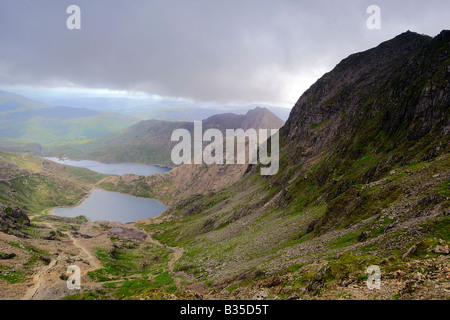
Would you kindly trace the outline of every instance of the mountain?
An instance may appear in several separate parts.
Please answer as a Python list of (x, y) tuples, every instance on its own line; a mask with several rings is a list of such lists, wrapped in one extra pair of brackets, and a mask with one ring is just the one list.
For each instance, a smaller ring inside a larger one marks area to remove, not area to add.
[(33, 143), (46, 144), (59, 141), (70, 141), (84, 139), (130, 126), (139, 121), (131, 116), (118, 114), (107, 112), (101, 112), (83, 108), (77, 108), (61, 106), (52, 106), (36, 101), (31, 100), (16, 94), (0, 91), (0, 145), (11, 148), (24, 145), (28, 143)]
[(15, 110), (16, 111), (21, 111), (33, 109), (37, 109), (46, 108), (50, 107), (50, 105), (37, 101), (29, 99), (19, 95), (12, 93), (0, 90), (0, 112), (2, 113)]
[[(286, 123), (280, 130), (280, 170), (275, 176), (260, 176), (259, 165), (250, 165), (236, 181), (217, 189), (196, 187), (191, 189), (192, 181), (211, 184), (220, 176), (212, 174), (208, 181), (208, 170), (196, 170), (193, 178), (181, 167), (169, 177), (138, 178), (129, 176), (113, 181), (106, 179), (109, 188), (165, 199), (172, 197), (172, 204), (156, 227), (151, 223), (143, 227), (150, 231), (158, 230), (155, 239), (171, 247), (182, 247), (186, 252), (177, 263), (176, 271), (191, 274), (214, 297), (249, 299), (257, 297), (276, 297), (290, 299), (318, 297), (328, 299), (340, 297), (345, 293), (356, 299), (375, 299), (448, 298), (448, 294), (439, 282), (449, 267), (448, 257), (450, 210), (450, 143), (450, 31), (444, 31), (433, 38), (411, 32), (406, 32), (367, 51), (354, 54), (343, 60), (314, 84), (297, 101)], [(366, 289), (367, 269), (371, 264), (381, 267), (382, 289), (370, 291)], [(174, 189), (185, 186), (181, 199), (173, 199)]]
[(53, 105), (60, 105), (77, 108), (86, 108), (92, 110), (103, 112), (112, 112), (130, 115), (138, 118), (141, 120), (150, 120), (148, 119), (171, 121), (194, 121), (204, 119), (216, 114), (227, 112), (231, 112), (237, 114), (244, 114), (250, 110), (258, 106), (267, 108), (274, 113), (284, 121), (289, 117), (290, 108), (266, 105), (222, 105), (215, 103), (209, 103), (203, 102), (172, 99), (160, 99), (156, 100), (144, 97), (136, 98), (100, 97), (76, 97), (68, 98), (56, 96), (43, 96), (43, 93), (38, 94), (31, 92), (25, 92), (24, 95), (29, 95), (40, 101)]
[(233, 129), (242, 128), (243, 130), (265, 128), (270, 128), (277, 129), (281, 128), (285, 123), (273, 113), (266, 108), (257, 107), (251, 110), (250, 110), (244, 115), (238, 115), (231, 113), (229, 113), (214, 115), (206, 119), (203, 124), (205, 128), (218, 128), (224, 131), (224, 129)]
[[(171, 159), (171, 151), (178, 142), (171, 142), (171, 136), (174, 130), (180, 128), (187, 129), (193, 137), (193, 130), (194, 126), (193, 122), (173, 122), (157, 120), (146, 120), (138, 123), (128, 128), (112, 133), (82, 141), (66, 144), (58, 144), (49, 152), (54, 155), (97, 160), (107, 162), (129, 162), (150, 163), (162, 165), (173, 166)], [(208, 118), (202, 121), (203, 129), (218, 128), (225, 136), (225, 130), (242, 128), (246, 130), (251, 127), (256, 130), (261, 128), (278, 129), (285, 123), (267, 109), (259, 107), (249, 111), (244, 115), (238, 115), (230, 113), (215, 115)]]
[[(226, 110), (222, 108), (190, 107), (181, 106), (183, 107), (170, 107), (159, 107), (149, 108), (148, 110), (131, 113), (134, 116), (143, 120), (152, 119), (171, 121), (194, 121), (207, 118), (214, 115), (222, 113)], [(262, 107), (267, 109), (274, 113), (278, 117), (284, 121), (287, 119), (291, 110), (288, 108), (268, 106), (250, 105), (249, 106), (235, 107), (228, 107), (230, 113), (239, 114), (244, 114), (250, 110), (258, 107)]]

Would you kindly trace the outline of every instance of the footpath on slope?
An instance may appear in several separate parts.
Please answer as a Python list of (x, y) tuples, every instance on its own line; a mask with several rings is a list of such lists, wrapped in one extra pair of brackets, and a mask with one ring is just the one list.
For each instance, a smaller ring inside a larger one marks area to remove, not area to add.
[[(36, 300), (59, 299), (69, 294), (66, 282), (62, 281), (60, 277), (61, 273), (56, 270), (56, 266), (67, 265), (67, 255), (63, 254), (59, 254), (55, 258), (51, 259), (50, 263), (46, 266), (40, 269), (33, 277), (31, 285), (22, 297), (22, 300)], [(84, 244), (77, 239), (69, 232), (62, 232), (67, 236), (69, 241), (65, 241), (64, 244), (69, 250), (74, 248), (80, 253), (77, 255), (69, 257), (75, 261), (81, 261), (87, 266), (82, 268), (81, 272), (82, 278), (90, 271), (93, 271), (102, 268), (100, 261), (92, 254)], [(50, 223), (41, 223), (41, 224), (54, 231), (58, 230)], [(91, 287), (93, 283), (88, 283), (87, 286)], [(32, 219), (40, 216), (33, 216)], [(82, 286), (86, 285), (85, 280)]]

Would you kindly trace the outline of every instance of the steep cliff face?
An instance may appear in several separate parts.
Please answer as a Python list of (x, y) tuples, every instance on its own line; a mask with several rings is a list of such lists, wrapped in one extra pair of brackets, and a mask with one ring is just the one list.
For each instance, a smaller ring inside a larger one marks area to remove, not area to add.
[[(450, 63), (449, 52), (450, 31), (444, 31), (433, 39), (429, 37), (407, 32), (368, 51), (351, 55), (336, 66), (334, 70), (326, 74), (302, 95), (294, 107), (283, 131), (286, 137), (285, 143), (286, 149), (295, 148), (295, 154), (287, 153), (297, 164), (324, 151), (343, 154), (359, 145), (366, 146), (371, 145), (374, 152), (393, 149), (400, 153), (390, 164), (411, 161), (416, 155), (420, 160), (442, 153), (446, 147), (439, 138), (448, 138), (450, 97), (449, 92)], [(409, 153), (402, 149), (408, 148), (420, 143), (423, 138), (429, 144), (426, 150), (414, 149)]]
[[(164, 215), (172, 221), (159, 227), (164, 230), (164, 240), (173, 245), (182, 246), (194, 253), (180, 259), (180, 268), (189, 270), (201, 265), (206, 271), (206, 278), (221, 287), (259, 273), (254, 270), (263, 270), (264, 274), (289, 273), (293, 267), (300, 278), (311, 273), (310, 263), (320, 267), (329, 263), (329, 279), (351, 278), (369, 264), (384, 264), (385, 271), (403, 264), (403, 255), (423, 259), (440, 238), (442, 244), (450, 240), (448, 232), (450, 197), (448, 182), (450, 178), (449, 135), (450, 121), (450, 31), (444, 31), (434, 38), (407, 32), (370, 50), (349, 56), (307, 90), (296, 103), (287, 122), (280, 130), (280, 170), (275, 176), (261, 176), (259, 165), (251, 165), (237, 182), (218, 191), (193, 196), (171, 206)], [(392, 257), (392, 263), (384, 261), (383, 257)]]
[[(345, 206), (342, 202), (339, 209), (334, 208), (335, 199), (346, 192), (351, 193), (360, 185), (379, 180), (393, 169), (424, 161), (428, 161), (449, 152), (450, 107), (450, 31), (443, 31), (434, 38), (407, 32), (370, 50), (352, 55), (340, 63), (330, 72), (317, 81), (296, 103), (282, 132), (284, 162), (282, 162), (279, 176), (271, 181), (272, 187), (282, 190), (279, 208), (287, 208), (301, 189), (305, 187), (304, 183), (290, 184), (301, 175), (309, 176), (307, 182), (321, 189), (321, 198), (330, 203), (327, 211), (314, 228), (323, 232), (334, 226)], [(367, 213), (351, 210), (354, 216), (362, 215), (367, 217)]]

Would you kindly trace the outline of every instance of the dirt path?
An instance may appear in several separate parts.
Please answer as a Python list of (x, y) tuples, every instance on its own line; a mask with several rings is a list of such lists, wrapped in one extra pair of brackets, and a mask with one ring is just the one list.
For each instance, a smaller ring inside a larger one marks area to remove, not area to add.
[(168, 265), (168, 269), (170, 274), (175, 274), (174, 271), (174, 265), (182, 256), (184, 252), (183, 248), (175, 247), (170, 247), (168, 248), (173, 250), (173, 255), (171, 259), (169, 260)]
[[(177, 261), (181, 258), (184, 252), (184, 249), (179, 247), (173, 247), (161, 244), (158, 240), (154, 239), (152, 232), (147, 235), (146, 241), (147, 241), (156, 245), (169, 249), (173, 251), (172, 256), (168, 262), (168, 272), (173, 276), (180, 276), (192, 280), (190, 276), (187, 274), (183, 272), (174, 272), (174, 266)], [(175, 277), (174, 279), (176, 287), (180, 288), (182, 287), (180, 278)]]
[[(51, 288), (54, 284), (55, 280), (59, 280), (57, 270), (52, 270), (60, 261), (64, 263), (65, 257), (62, 255), (58, 255), (56, 259), (52, 259), (49, 264), (37, 272), (33, 277), (32, 286), (27, 290), (21, 300), (30, 300), (35, 299), (38, 294)], [(82, 274), (87, 274), (87, 272), (102, 268), (100, 261), (76, 238), (69, 232), (62, 232), (69, 237), (67, 244), (77, 248), (80, 253), (78, 257), (87, 262), (88, 266), (87, 268), (83, 268)], [(56, 228), (51, 223), (42, 223), (42, 224), (56, 232)], [(42, 295), (46, 296), (45, 291)], [(43, 299), (41, 297), (37, 299)]]
[(172, 256), (168, 263), (168, 270), (170, 274), (175, 275), (174, 270), (174, 265), (182, 256), (184, 252), (184, 249), (179, 247), (173, 247), (161, 244), (158, 240), (154, 239), (152, 233), (148, 233), (147, 236), (146, 241), (165, 248), (172, 250), (173, 252)]
[(91, 268), (87, 271), (91, 271), (102, 268), (102, 266), (100, 262), (97, 258), (97, 257), (92, 254), (85, 246), (78, 241), (78, 239), (74, 238), (72, 234), (70, 234), (64, 233), (68, 235), (72, 242), (74, 246), (78, 248), (84, 253), (85, 259), (87, 261), (88, 261)]
[(22, 300), (32, 300), (33, 298), (36, 294), (38, 290), (42, 288), (45, 281), (44, 276), (56, 265), (57, 261), (56, 259), (53, 259), (47, 267), (40, 271), (33, 277), (33, 281), (34, 285), (27, 290), (27, 291), (22, 298)]
[[(201, 294), (202, 299), (207, 300), (215, 300), (219, 298), (213, 295), (205, 290), (203, 284), (198, 283), (194, 276), (181, 271), (174, 272), (174, 266), (177, 261), (183, 256), (184, 249), (180, 247), (173, 247), (161, 244), (159, 241), (153, 238), (153, 233), (149, 233), (147, 236), (146, 241), (169, 249), (173, 251), (172, 256), (168, 263), (168, 271), (174, 278), (174, 283), (178, 289), (187, 289)], [(187, 287), (181, 283), (183, 278), (189, 281), (190, 283)]]

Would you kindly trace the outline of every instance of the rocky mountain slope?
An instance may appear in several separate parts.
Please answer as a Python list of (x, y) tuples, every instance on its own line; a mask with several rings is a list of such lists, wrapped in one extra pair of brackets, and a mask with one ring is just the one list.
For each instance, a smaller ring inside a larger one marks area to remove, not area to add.
[(27, 215), (22, 209), (18, 207), (0, 206), (0, 232), (10, 234), (14, 234), (20, 237), (25, 237), (26, 235), (19, 230), (25, 226), (30, 226), (30, 220)]
[[(450, 113), (450, 31), (444, 31), (434, 38), (407, 32), (370, 50), (352, 55), (326, 74), (301, 96), (281, 132), (280, 172), (272, 177), (259, 176), (259, 166), (250, 166), (243, 177), (233, 185), (217, 192), (193, 196), (171, 206), (164, 216), (171, 221), (146, 226), (149, 231), (158, 231), (157, 240), (170, 245), (185, 247), (185, 252), (176, 269), (193, 274), (211, 291), (224, 296), (253, 298), (258, 292), (267, 297), (305, 297), (328, 292), (339, 295), (351, 284), (362, 290), (352, 293), (359, 296), (365, 286), (366, 268), (373, 263), (382, 267), (382, 280), (397, 279), (399, 290), (389, 290), (383, 293), (365, 291), (366, 297), (405, 298), (429, 296), (449, 297), (449, 270), (445, 252), (435, 248), (448, 246), (449, 235), (450, 175), (449, 143)], [(408, 283), (413, 277), (394, 275), (398, 270), (409, 275), (420, 273), (423, 281)], [(435, 271), (442, 276), (431, 283)], [(429, 290), (430, 286), (436, 286), (434, 293)]]

